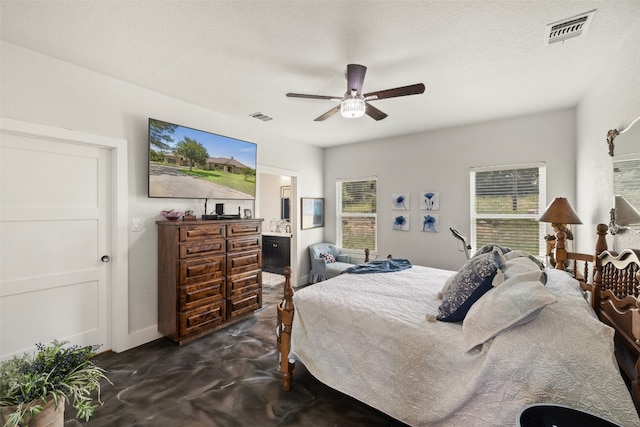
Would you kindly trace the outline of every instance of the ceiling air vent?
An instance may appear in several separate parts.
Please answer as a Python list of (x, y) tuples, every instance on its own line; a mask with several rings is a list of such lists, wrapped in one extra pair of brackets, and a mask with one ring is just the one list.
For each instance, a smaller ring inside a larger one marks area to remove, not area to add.
[(260, 120), (264, 122), (272, 120), (273, 118), (263, 114), (259, 112), (252, 114), (249, 116)]
[(559, 42), (563, 42), (568, 39), (577, 37), (585, 34), (590, 25), (596, 10), (594, 10), (569, 18), (549, 24), (546, 27), (544, 45), (550, 45)]

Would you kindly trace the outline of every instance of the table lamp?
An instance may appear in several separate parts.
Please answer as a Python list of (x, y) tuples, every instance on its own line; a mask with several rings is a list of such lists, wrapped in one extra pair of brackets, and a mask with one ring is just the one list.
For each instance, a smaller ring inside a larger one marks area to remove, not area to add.
[(550, 223), (555, 233), (555, 259), (551, 258), (553, 264), (555, 260), (556, 269), (564, 269), (563, 262), (558, 261), (558, 253), (565, 255), (559, 258), (566, 259), (566, 254), (565, 239), (573, 240), (573, 235), (566, 225), (570, 224), (583, 224), (566, 198), (558, 197), (549, 204), (544, 212), (537, 221)]

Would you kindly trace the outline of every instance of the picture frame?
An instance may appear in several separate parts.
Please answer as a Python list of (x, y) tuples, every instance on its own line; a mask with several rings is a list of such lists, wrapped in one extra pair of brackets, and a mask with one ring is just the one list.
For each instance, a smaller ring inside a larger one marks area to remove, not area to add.
[(410, 193), (403, 192), (405, 193), (392, 193), (392, 210), (409, 211), (410, 209)]
[(321, 227), (324, 227), (324, 198), (307, 198), (303, 197), (301, 200), (301, 229), (309, 229)]

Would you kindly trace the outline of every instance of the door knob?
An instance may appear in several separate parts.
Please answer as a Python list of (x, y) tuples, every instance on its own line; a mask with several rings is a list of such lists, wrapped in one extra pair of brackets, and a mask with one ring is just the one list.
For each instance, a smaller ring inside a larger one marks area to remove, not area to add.
[(110, 256), (106, 255), (104, 255), (101, 257), (101, 261), (107, 263), (108, 261), (109, 263), (111, 259)]

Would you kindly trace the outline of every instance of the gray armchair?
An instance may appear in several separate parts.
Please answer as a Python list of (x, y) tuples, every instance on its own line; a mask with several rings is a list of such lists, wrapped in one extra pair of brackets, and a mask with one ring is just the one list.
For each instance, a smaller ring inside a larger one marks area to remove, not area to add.
[[(347, 254), (340, 254), (336, 245), (329, 243), (317, 243), (309, 246), (309, 252), (311, 263), (311, 270), (309, 274), (309, 283), (313, 284), (336, 276), (346, 269), (354, 265), (350, 261), (350, 256)], [(323, 254), (331, 254), (336, 262), (329, 262), (321, 256)]]

